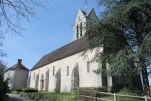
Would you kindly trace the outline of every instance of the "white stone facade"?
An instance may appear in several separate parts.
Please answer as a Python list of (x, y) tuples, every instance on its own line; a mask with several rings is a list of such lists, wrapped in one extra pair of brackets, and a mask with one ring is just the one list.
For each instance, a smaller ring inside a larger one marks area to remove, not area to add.
[(9, 71), (5, 72), (4, 77), (4, 81), (8, 79), (9, 79), (8, 82), (8, 86), (11, 90), (12, 89), (14, 85), (13, 82), (14, 84), (14, 79), (15, 71), (13, 70), (7, 70)]
[[(59, 70), (60, 70), (61, 74), (60, 77), (61, 81), (60, 88), (60, 92), (71, 92), (73, 88), (73, 82), (74, 78), (73, 73), (74, 73), (74, 69), (78, 67), (79, 71), (79, 87), (102, 87), (102, 76), (95, 73), (93, 71), (99, 68), (99, 67), (98, 63), (94, 62), (90, 62), (93, 56), (94, 56), (94, 52), (89, 52), (87, 58), (84, 58), (84, 56), (81, 56), (82, 51), (81, 53), (76, 54), (60, 60), (54, 62), (40, 68), (35, 70), (31, 71), (31, 78), (30, 87), (35, 88), (36, 88), (36, 76), (39, 75), (39, 80), (38, 78), (39, 83), (38, 86), (38, 90), (45, 90), (46, 90), (46, 88), (45, 86), (41, 89), (41, 77), (43, 74), (44, 78), (44, 85), (45, 85), (46, 85), (47, 80), (46, 76), (46, 72), (49, 71), (49, 78), (48, 91), (53, 92), (55, 91), (56, 87), (56, 82), (58, 78), (56, 78), (56, 75)], [(87, 64), (88, 60), (90, 63), (90, 71), (87, 70), (88, 68)], [(67, 67), (69, 67), (69, 75), (67, 75)], [(52, 69), (55, 67), (55, 70)], [(54, 72), (54, 76), (53, 74), (53, 70)]]

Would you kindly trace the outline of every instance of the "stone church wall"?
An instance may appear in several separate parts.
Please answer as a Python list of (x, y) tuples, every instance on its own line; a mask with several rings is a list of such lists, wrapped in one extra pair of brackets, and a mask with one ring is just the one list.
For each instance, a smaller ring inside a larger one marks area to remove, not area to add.
[[(82, 87), (101, 87), (102, 85), (101, 75), (98, 75), (93, 72), (94, 70), (98, 69), (99, 64), (95, 62), (91, 62), (90, 65), (90, 71), (87, 70), (87, 62), (91, 60), (94, 55), (94, 52), (88, 52), (87, 55), (89, 55), (85, 58), (80, 54), (83, 52), (76, 54), (65, 58), (54, 62), (40, 68), (35, 70), (31, 71), (31, 78), (30, 87), (36, 88), (36, 75), (39, 75), (38, 84), (38, 90), (46, 90), (46, 86), (45, 86), (42, 88), (41, 89), (42, 83), (41, 77), (43, 74), (44, 78), (44, 84), (42, 85), (46, 85), (46, 81), (49, 82), (48, 87), (48, 91), (52, 92), (56, 92), (56, 88), (58, 88), (58, 85), (57, 85), (60, 79), (60, 92), (70, 92), (72, 91), (74, 86), (73, 82), (74, 80), (73, 73), (75, 68), (78, 68), (79, 74), (79, 85), (77, 86)], [(46, 74), (47, 71), (49, 71), (49, 80), (47, 81)], [(57, 75), (60, 71), (60, 77)], [(69, 71), (68, 73), (67, 75), (67, 71)], [(66, 69), (69, 68), (69, 70)]]

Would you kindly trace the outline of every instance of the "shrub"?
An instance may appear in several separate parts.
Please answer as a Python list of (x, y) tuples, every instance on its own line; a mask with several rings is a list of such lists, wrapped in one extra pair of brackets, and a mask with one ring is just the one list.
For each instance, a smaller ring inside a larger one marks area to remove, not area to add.
[(133, 88), (131, 87), (125, 87), (118, 92), (120, 94), (134, 95), (144, 96), (145, 95), (141, 92), (142, 91), (134, 87)]
[(18, 95), (18, 91), (11, 91), (11, 93), (16, 95), (17, 93)]
[[(137, 96), (144, 96), (142, 92), (141, 94), (140, 92), (141, 91), (135, 88), (124, 87), (124, 88), (119, 91), (118, 94), (126, 95)], [(144, 101), (144, 99), (140, 98), (127, 97), (121, 96), (117, 96), (117, 99), (121, 101), (125, 100), (126, 98), (127, 100), (128, 101)]]
[(38, 92), (38, 89), (32, 88), (22, 88), (22, 91), (25, 92)]
[(79, 90), (80, 88), (79, 87), (75, 87), (74, 90), (74, 94), (77, 99), (79, 99)]
[(76, 101), (74, 97), (70, 94), (64, 93), (55, 93), (41, 92), (28, 93), (24, 92), (25, 93), (21, 92), (24, 93), (20, 95), (24, 96), (27, 95), (25, 96), (33, 100), (38, 101)]
[(93, 96), (91, 95), (96, 96), (96, 93), (94, 92), (100, 92), (98, 91), (105, 92), (111, 92), (112, 91), (112, 87), (97, 87), (99, 88), (95, 87), (78, 87), (74, 88), (74, 93), (76, 96), (76, 97), (80, 95), (84, 95), (91, 96), (89, 95)]
[(38, 94), (36, 96), (35, 94), (34, 100), (39, 101), (39, 99), (43, 98), (42, 97), (42, 95)]
[(22, 91), (22, 88), (17, 88), (13, 90), (20, 92)]

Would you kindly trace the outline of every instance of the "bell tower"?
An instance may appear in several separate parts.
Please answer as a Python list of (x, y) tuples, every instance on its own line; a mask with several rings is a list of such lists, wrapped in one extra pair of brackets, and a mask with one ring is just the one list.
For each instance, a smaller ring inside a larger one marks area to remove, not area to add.
[(86, 29), (98, 20), (98, 19), (93, 8), (91, 9), (87, 12), (82, 11), (84, 10), (79, 9), (74, 23), (73, 28), (73, 40), (76, 40), (84, 36), (86, 32)]

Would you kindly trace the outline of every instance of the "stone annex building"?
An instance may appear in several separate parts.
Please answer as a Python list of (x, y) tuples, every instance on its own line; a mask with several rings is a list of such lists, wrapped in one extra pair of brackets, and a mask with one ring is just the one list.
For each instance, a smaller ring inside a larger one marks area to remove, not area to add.
[(4, 74), (4, 80), (8, 80), (8, 86), (10, 89), (23, 88), (27, 87), (27, 81), (28, 77), (29, 69), (28, 69), (22, 64), (22, 60), (20, 59), (19, 58), (17, 64), (14, 65), (6, 70)]
[[(31, 70), (31, 72), (29, 78), (30, 82), (28, 82), (29, 87), (36, 88), (39, 90), (42, 90), (52, 92), (72, 92), (74, 87), (98, 87), (109, 86), (113, 86), (112, 77), (105, 77), (104, 79), (103, 75), (94, 73), (93, 71), (99, 69), (97, 68), (101, 68), (102, 65), (96, 62), (91, 62), (92, 58), (94, 57), (95, 51), (88, 52), (87, 55), (87, 59), (80, 55), (84, 52), (84, 51), (88, 49), (88, 44), (84, 36), (85, 36), (86, 28), (98, 20), (96, 15), (94, 9), (92, 9), (88, 12), (85, 12), (80, 9), (79, 8), (78, 14), (77, 14), (73, 28), (73, 42), (70, 43), (54, 51), (47, 54), (40, 59)], [(128, 80), (124, 79), (123, 78), (124, 83), (128, 82)]]

